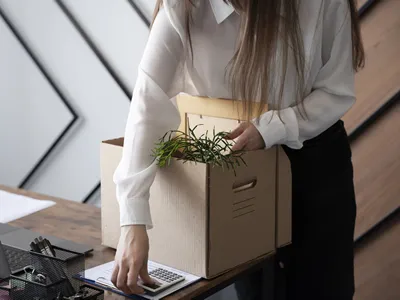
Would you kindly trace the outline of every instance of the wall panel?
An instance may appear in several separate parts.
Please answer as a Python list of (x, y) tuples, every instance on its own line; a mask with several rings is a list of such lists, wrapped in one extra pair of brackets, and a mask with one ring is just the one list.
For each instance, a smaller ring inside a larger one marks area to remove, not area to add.
[(378, 120), (353, 143), (352, 147), (355, 172), (355, 184), (357, 199), (358, 211), (357, 213), (356, 238), (363, 234), (400, 206), (400, 141), (398, 132), (400, 128), (400, 104), (399, 102)]
[(355, 268), (356, 292), (354, 300), (396, 300), (400, 299), (400, 253), (399, 249), (400, 245), (400, 213), (396, 216), (366, 240), (361, 243), (360, 248), (357, 246), (355, 257)]
[(396, 93), (400, 90), (400, 61), (399, 57), (400, 49), (400, 1), (396, 0), (385, 0), (383, 1), (378, 1), (363, 18), (361, 23), (362, 33), (366, 54), (366, 66), (356, 76), (356, 93), (357, 99), (356, 103), (344, 118), (348, 132), (351, 133)]
[(142, 54), (146, 44), (149, 32), (149, 28), (143, 21), (132, 7), (127, 0), (87, 0), (83, 1), (69, 0), (62, 0), (94, 43), (110, 64), (129, 91), (132, 91), (136, 80), (137, 68), (140, 62)]
[(18, 40), (4, 20), (0, 17), (0, 38), (1, 42), (0, 53), (0, 142), (1, 147), (0, 164), (0, 182), (7, 185), (18, 186), (47, 150), (53, 142), (71, 121), (73, 117), (62, 101)]
[(0, 4), (25, 37), (35, 52), (49, 69), (51, 74), (78, 112), (82, 120), (77, 129), (62, 144), (36, 175), (27, 187), (35, 191), (79, 201), (97, 184), (99, 177), (99, 144), (101, 140), (122, 135), (128, 111), (129, 105), (125, 95), (62, 11), (55, 1), (49, 0), (36, 1), (14, 0), (1, 0)]

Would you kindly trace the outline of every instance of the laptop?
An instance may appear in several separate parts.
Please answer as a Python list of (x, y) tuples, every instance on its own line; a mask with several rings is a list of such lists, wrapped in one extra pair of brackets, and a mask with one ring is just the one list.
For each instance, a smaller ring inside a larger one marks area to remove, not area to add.
[(33, 231), (8, 225), (9, 224), (0, 223), (0, 241), (5, 245), (24, 250), (31, 251), (30, 244), (33, 240), (39, 236), (41, 236), (48, 239), (52, 245), (78, 253), (87, 254), (93, 250), (93, 248), (87, 245), (80, 244), (48, 235), (41, 234)]

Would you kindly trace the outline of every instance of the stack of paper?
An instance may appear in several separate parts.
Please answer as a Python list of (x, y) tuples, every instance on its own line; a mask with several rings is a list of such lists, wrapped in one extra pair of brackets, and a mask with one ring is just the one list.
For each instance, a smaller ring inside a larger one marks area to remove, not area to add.
[(26, 216), (28, 215), (55, 205), (55, 202), (51, 201), (46, 201), (33, 199), (25, 196), (15, 194), (0, 190), (0, 223), (7, 223)]

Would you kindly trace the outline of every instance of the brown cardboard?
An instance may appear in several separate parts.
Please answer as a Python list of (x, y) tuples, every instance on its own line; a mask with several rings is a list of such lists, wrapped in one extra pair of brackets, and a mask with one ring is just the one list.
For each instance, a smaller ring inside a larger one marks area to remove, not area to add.
[[(196, 125), (201, 124), (196, 131), (198, 135), (207, 131), (210, 136), (215, 128), (216, 132), (234, 130), (240, 123), (240, 118), (243, 114), (242, 106), (240, 101), (207, 98), (201, 97), (194, 97), (184, 94), (177, 97), (177, 102), (181, 117), (181, 121), (180, 131), (187, 132), (188, 126), (193, 127)], [(276, 204), (276, 248), (285, 246), (291, 243), (292, 192), (291, 171), (290, 162), (282, 147), (274, 147), (277, 149), (276, 170)], [(256, 104), (255, 113), (260, 108)]]
[(102, 142), (100, 150), (101, 178), (101, 208), (102, 244), (116, 249), (120, 235), (119, 212), (119, 206), (116, 197), (116, 188), (113, 179), (113, 175), (121, 158), (123, 142), (123, 138), (117, 138), (119, 139), (110, 140)]
[[(290, 242), (290, 206), (288, 202), (290, 191), (288, 171), (287, 164), (280, 166), (279, 160), (284, 157), (277, 146), (271, 149), (247, 152), (244, 158), (249, 166), (238, 167), (236, 177), (233, 172), (203, 164), (184, 163), (174, 159), (169, 167), (160, 169), (150, 191), (150, 204), (154, 226), (149, 232), (150, 244), (150, 259), (205, 278), (213, 277), (241, 264), (274, 251), (277, 245), (283, 245)], [(101, 146), (102, 214), (102, 244), (115, 248), (118, 242), (119, 232), (119, 209), (115, 194), (115, 188), (112, 177), (121, 157), (123, 140), (118, 139), (103, 142)], [(235, 116), (235, 108), (231, 101), (202, 98), (195, 98), (186, 95), (178, 97), (177, 101), (183, 120), (181, 130), (186, 130), (188, 122), (192, 128), (195, 124), (205, 124), (199, 130), (209, 130), (210, 135), (214, 126), (217, 132), (228, 131), (236, 127), (240, 121)], [(216, 112), (211, 107), (213, 102), (225, 109)], [(196, 107), (188, 106), (186, 101), (192, 101)]]
[(150, 191), (151, 195), (150, 204), (154, 228), (148, 232), (150, 241), (150, 249), (149, 256), (151, 260), (162, 263), (181, 270), (186, 270), (203, 277), (207, 277), (207, 233), (209, 229), (208, 224), (207, 214), (209, 207), (207, 195), (207, 180), (208, 166), (204, 164), (187, 163), (187, 164), (174, 160), (168, 168), (160, 169)]
[[(225, 172), (218, 168), (210, 168), (209, 187), (209, 252), (208, 275), (212, 276), (248, 261), (275, 250), (275, 179), (272, 175), (275, 171), (275, 148), (267, 151), (255, 151), (244, 156), (247, 166), (240, 169), (236, 177), (232, 172)], [(234, 188), (248, 185), (249, 188), (241, 191)]]
[[(220, 119), (241, 120), (243, 119), (243, 108), (240, 101), (235, 100), (217, 99), (202, 97), (195, 97), (185, 94), (181, 94), (177, 96), (177, 104), (181, 117), (181, 124), (179, 130), (186, 131), (188, 126), (188, 120), (187, 116), (191, 114), (212, 117)], [(255, 103), (254, 107), (254, 111), (259, 111), (259, 104)], [(194, 126), (191, 122), (189, 126)]]
[[(150, 191), (151, 195), (150, 204), (154, 226), (149, 232), (150, 244), (150, 259), (205, 278), (209, 278), (275, 250), (275, 177), (276, 151), (272, 149), (267, 151), (261, 150), (246, 154), (244, 158), (248, 165), (237, 169), (236, 177), (229, 171), (203, 164), (187, 163), (186, 164), (174, 159), (169, 167), (160, 169)], [(102, 163), (102, 244), (115, 248), (118, 242), (119, 232), (119, 210), (115, 195), (115, 186), (104, 181), (112, 182), (112, 175), (118, 161), (117, 152), (122, 153), (122, 139), (102, 142), (102, 156), (107, 158)], [(257, 179), (255, 187), (235, 193), (234, 187)], [(111, 159), (115, 163), (108, 163)]]

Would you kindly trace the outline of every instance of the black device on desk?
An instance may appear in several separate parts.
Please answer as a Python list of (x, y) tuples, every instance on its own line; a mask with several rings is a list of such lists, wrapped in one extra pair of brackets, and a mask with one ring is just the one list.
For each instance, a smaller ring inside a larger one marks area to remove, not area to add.
[(4, 299), (3, 298), (7, 299), (9, 297), (3, 297), (1, 296), (5, 296), (9, 295), (10, 286), (9, 281), (10, 275), (11, 277), (11, 269), (7, 260), (7, 258), (4, 250), (0, 240), (0, 299)]
[(0, 280), (9, 278), (11, 274), (11, 270), (6, 257), (1, 241), (0, 242)]
[[(39, 234), (33, 231), (29, 230), (8, 225), (9, 224), (0, 223), (0, 239), (4, 245), (8, 245), (22, 250), (31, 251), (30, 244)], [(80, 244), (48, 235), (43, 235), (43, 237), (50, 241), (52, 245), (78, 253), (87, 254), (94, 250), (93, 248), (87, 245)]]

